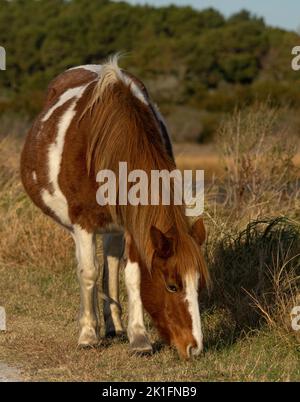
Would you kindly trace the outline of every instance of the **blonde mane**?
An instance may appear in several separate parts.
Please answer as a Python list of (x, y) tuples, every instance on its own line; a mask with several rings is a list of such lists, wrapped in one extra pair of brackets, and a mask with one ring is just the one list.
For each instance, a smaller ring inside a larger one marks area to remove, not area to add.
[[(132, 90), (132, 81), (121, 70), (118, 65), (118, 56), (112, 58), (102, 67), (101, 74), (82, 117), (88, 114), (91, 122), (86, 156), (88, 173), (96, 175), (100, 170), (107, 169), (113, 170), (118, 178), (119, 161), (127, 161), (128, 170), (143, 169), (150, 178), (151, 170), (161, 170), (165, 169), (169, 171), (176, 169), (175, 161), (168, 154), (163, 143), (157, 120), (148, 104), (137, 97)], [(133, 237), (138, 251), (146, 265), (150, 270), (154, 251), (150, 236), (150, 227), (155, 226), (165, 233), (173, 227), (176, 231), (178, 247), (178, 269), (183, 273), (187, 273), (195, 269), (200, 269), (200, 273), (204, 282), (208, 281), (208, 271), (199, 247), (189, 234), (190, 228), (185, 212), (185, 205), (175, 205), (171, 203), (171, 205), (141, 205), (137, 206), (127, 205), (108, 206), (114, 223), (123, 225)], [(174, 188), (171, 184), (171, 200)], [(152, 191), (149, 186), (149, 198)]]

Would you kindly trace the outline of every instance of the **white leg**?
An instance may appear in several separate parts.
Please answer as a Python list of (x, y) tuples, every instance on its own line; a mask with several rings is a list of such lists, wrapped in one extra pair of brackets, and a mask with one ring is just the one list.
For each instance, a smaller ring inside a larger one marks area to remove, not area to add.
[(96, 256), (96, 247), (95, 234), (89, 233), (81, 228), (79, 225), (74, 225), (74, 231), (73, 236), (76, 246), (76, 255), (78, 262), (78, 266), (77, 273), (80, 285), (81, 297), (80, 329), (80, 334), (78, 344), (82, 346), (94, 345), (98, 343), (99, 337), (98, 339), (99, 331), (97, 313), (97, 289), (96, 282), (98, 278), (99, 270), (99, 265)]
[(121, 311), (119, 299), (119, 274), (120, 260), (123, 254), (123, 234), (105, 234), (103, 237), (104, 263), (103, 274), (103, 293), (108, 296), (108, 300), (104, 300), (104, 310), (105, 330), (106, 336), (117, 336), (125, 334), (121, 318)]
[(128, 328), (127, 332), (131, 347), (134, 352), (145, 353), (152, 352), (152, 347), (146, 332), (143, 316), (143, 309), (141, 297), (140, 292), (140, 283), (141, 279), (140, 270), (139, 266), (137, 262), (131, 262), (129, 258), (125, 270), (125, 281), (128, 294), (128, 312), (129, 316), (128, 321)]

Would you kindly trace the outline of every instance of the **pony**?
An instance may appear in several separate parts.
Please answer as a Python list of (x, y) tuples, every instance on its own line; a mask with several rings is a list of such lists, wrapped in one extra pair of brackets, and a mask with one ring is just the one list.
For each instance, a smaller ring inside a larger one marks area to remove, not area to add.
[[(53, 80), (49, 85), (42, 110), (35, 120), (27, 135), (21, 156), (21, 177), (24, 188), (35, 205), (66, 229), (74, 239), (78, 264), (77, 273), (80, 285), (81, 305), (79, 322), (80, 328), (78, 344), (83, 347), (96, 346), (99, 342), (99, 322), (97, 282), (100, 268), (96, 253), (96, 234), (102, 234), (104, 255), (103, 273), (105, 336), (117, 336), (124, 333), (119, 300), (119, 267), (124, 254), (126, 259), (125, 280), (128, 297), (128, 324), (127, 333), (132, 353), (152, 353), (152, 345), (144, 325), (143, 308), (148, 312), (163, 339), (178, 350), (179, 355), (185, 359), (199, 354), (204, 349), (198, 298), (199, 291), (209, 282), (209, 274), (200, 248), (205, 238), (205, 230), (202, 218), (198, 218), (191, 224), (185, 214), (185, 205), (166, 205), (120, 205), (98, 205), (96, 198), (98, 184), (96, 178), (99, 171), (109, 169), (118, 175), (119, 161), (127, 162), (129, 170), (141, 169), (149, 175), (152, 169), (171, 171), (176, 168), (169, 134), (163, 118), (144, 85), (138, 78), (118, 66), (118, 57), (114, 56), (101, 65), (84, 65), (68, 69)], [(170, 189), (174, 194), (174, 185)]]

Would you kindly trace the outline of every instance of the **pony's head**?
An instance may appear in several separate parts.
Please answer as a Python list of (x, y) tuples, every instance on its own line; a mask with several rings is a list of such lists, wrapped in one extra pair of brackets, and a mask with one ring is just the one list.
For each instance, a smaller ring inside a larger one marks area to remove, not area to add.
[(152, 225), (150, 235), (154, 250), (151, 271), (141, 264), (141, 293), (143, 304), (163, 338), (167, 343), (176, 347), (181, 357), (186, 358), (199, 354), (203, 348), (203, 342), (198, 297), (199, 292), (208, 280), (208, 272), (200, 248), (205, 238), (205, 231), (202, 219), (200, 217), (193, 225), (188, 233), (182, 235), (173, 229), (165, 233)]

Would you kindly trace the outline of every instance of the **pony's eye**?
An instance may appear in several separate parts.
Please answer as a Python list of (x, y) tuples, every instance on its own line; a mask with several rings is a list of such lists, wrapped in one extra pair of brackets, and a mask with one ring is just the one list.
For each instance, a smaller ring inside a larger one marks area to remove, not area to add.
[(166, 285), (167, 290), (172, 293), (176, 293), (178, 290), (178, 288), (176, 284), (169, 284), (171, 285)]

